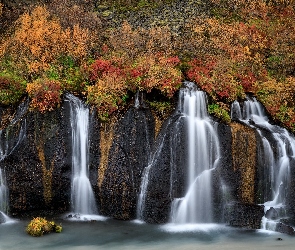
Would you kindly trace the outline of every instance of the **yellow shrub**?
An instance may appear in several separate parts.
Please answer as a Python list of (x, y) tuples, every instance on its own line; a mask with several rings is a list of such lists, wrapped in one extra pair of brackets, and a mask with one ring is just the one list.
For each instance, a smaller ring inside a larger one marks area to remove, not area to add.
[(44, 234), (52, 232), (60, 233), (62, 231), (62, 227), (60, 225), (56, 225), (55, 222), (46, 220), (45, 218), (37, 217), (30, 221), (26, 228), (26, 231), (29, 235), (37, 237), (41, 236)]
[(25, 13), (18, 19), (15, 33), (10, 39), (6, 46), (4, 54), (8, 55), (18, 69), (18, 70), (29, 73), (27, 74), (39, 75), (48, 69), (50, 64), (55, 62), (61, 55), (68, 55), (79, 61), (85, 58), (88, 52), (90, 41), (90, 37), (88, 29), (83, 29), (77, 24), (72, 28), (63, 29), (60, 24), (59, 20), (51, 16), (48, 10), (44, 7), (38, 6), (30, 13)]

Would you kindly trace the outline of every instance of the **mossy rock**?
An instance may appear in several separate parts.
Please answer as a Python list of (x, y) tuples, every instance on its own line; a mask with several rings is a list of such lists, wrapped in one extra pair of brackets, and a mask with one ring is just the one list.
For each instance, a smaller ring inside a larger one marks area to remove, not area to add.
[(109, 10), (104, 10), (106, 11), (103, 11), (101, 15), (103, 16), (101, 17), (110, 18), (113, 16), (113, 12)]
[(60, 233), (62, 230), (62, 226), (60, 225), (56, 225), (55, 222), (46, 220), (45, 218), (38, 217), (31, 220), (31, 221), (26, 228), (26, 232), (30, 235), (35, 237), (39, 237), (43, 235), (44, 234), (52, 232)]

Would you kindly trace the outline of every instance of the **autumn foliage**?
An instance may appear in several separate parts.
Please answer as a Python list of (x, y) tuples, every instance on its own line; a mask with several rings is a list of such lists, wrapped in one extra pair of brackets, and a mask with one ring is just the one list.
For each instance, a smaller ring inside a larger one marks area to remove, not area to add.
[(57, 107), (59, 104), (61, 100), (60, 95), (61, 97), (61, 86), (60, 82), (52, 80), (46, 79), (38, 79), (31, 83), (28, 83), (26, 89), (28, 94), (31, 99), (31, 108), (32, 108), (39, 111), (43, 113), (46, 111), (50, 111)]
[(13, 76), (6, 72), (2, 72), (1, 74), (0, 72), (0, 103), (4, 105), (6, 105), (17, 104), (17, 103), (22, 96), (24, 96), (26, 88), (26, 83), (23, 79)]
[(57, 225), (54, 221), (49, 221), (44, 218), (40, 217), (35, 217), (37, 218), (32, 219), (26, 228), (26, 232), (30, 235), (35, 237), (39, 237), (45, 234), (47, 234), (51, 232), (55, 232), (58, 233), (62, 232), (62, 227), (61, 225)]
[[(269, 113), (278, 121), (293, 130), (295, 125), (293, 117), (295, 104), (293, 99), (294, 91), (293, 85), (294, 69), (294, 52), (295, 46), (294, 27), (294, 8), (286, 1), (280, 5), (275, 1), (237, 1), (233, 0), (223, 1), (212, 1), (215, 5), (213, 12), (215, 17), (207, 18), (197, 18), (187, 26), (187, 31), (193, 39), (188, 40), (187, 46), (190, 50), (190, 57), (187, 61), (186, 77), (196, 82), (204, 90), (208, 93), (214, 102), (227, 105), (220, 105), (229, 111), (230, 103), (236, 99), (242, 100), (247, 92), (253, 94), (266, 106)], [(233, 9), (226, 8), (225, 2), (229, 4)]]
[(159, 89), (166, 97), (172, 97), (175, 92), (181, 85), (182, 75), (179, 69), (175, 68), (181, 61), (176, 57), (166, 57), (160, 54), (148, 54), (137, 59), (131, 64), (123, 60), (119, 57), (113, 57), (109, 59), (99, 58), (90, 66), (90, 78), (94, 83), (94, 85), (88, 87), (88, 102), (97, 106), (97, 108), (101, 117), (106, 117), (114, 111), (118, 109), (120, 104), (122, 106), (126, 100), (126, 95), (128, 91), (135, 93), (137, 91), (145, 91), (149, 93), (153, 89)]
[[(103, 120), (125, 105), (137, 90), (149, 93), (157, 89), (166, 101), (174, 95), (184, 79), (193, 81), (209, 95), (209, 112), (229, 123), (229, 112), (231, 103), (237, 99), (242, 101), (248, 93), (256, 96), (264, 105), (275, 120), (295, 131), (294, 107), (295, 41), (294, 0), (209, 0), (211, 15), (191, 18), (185, 22), (178, 33), (166, 25), (158, 26), (134, 27), (126, 21), (108, 28), (86, 4), (83, 8), (66, 0), (59, 1), (55, 0), (46, 6), (38, 6), (23, 14), (17, 21), (14, 33), (2, 40), (0, 46), (0, 62), (1, 82), (0, 95), (2, 104), (8, 104), (8, 98), (15, 104), (25, 92), (30, 96), (32, 108), (43, 112), (57, 108), (64, 90), (87, 97), (87, 102), (96, 106), (100, 116)], [(133, 6), (138, 7), (137, 1), (129, 1)]]

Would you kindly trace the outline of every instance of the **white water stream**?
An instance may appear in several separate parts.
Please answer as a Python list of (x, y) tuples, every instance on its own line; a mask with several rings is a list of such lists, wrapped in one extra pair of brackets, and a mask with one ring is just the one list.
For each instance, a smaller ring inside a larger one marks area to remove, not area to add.
[(188, 132), (188, 142), (187, 146), (188, 156), (188, 165), (183, 167), (188, 168), (186, 195), (182, 198), (175, 199), (172, 204), (171, 222), (176, 224), (199, 223), (213, 223), (212, 186), (212, 172), (220, 156), (219, 149), (219, 142), (218, 137), (213, 125), (213, 121), (211, 121), (207, 113), (207, 109), (206, 94), (202, 91), (198, 91), (194, 85), (190, 84), (185, 89), (180, 90), (180, 109), (185, 120), (186, 120)]
[[(19, 105), (13, 118), (7, 128), (0, 130), (0, 161), (2, 161), (12, 153), (23, 140), (25, 138), (26, 124), (26, 119), (21, 120), (28, 109), (28, 101), (25, 101)], [(9, 211), (9, 191), (6, 179), (5, 170), (0, 168), (0, 211), (2, 219), (5, 223), (15, 221), (7, 215)], [(18, 121), (20, 124), (20, 126), (17, 125)]]
[[(220, 157), (218, 136), (213, 125), (214, 125), (207, 113), (206, 93), (198, 91), (194, 83), (186, 82), (186, 87), (180, 90), (177, 111), (177, 116), (173, 121), (169, 119), (167, 125), (173, 133), (171, 138), (170, 167), (171, 172), (170, 183), (170, 196), (173, 197), (173, 184), (175, 164), (180, 164), (175, 161), (174, 157), (177, 153), (178, 148), (182, 147), (180, 138), (188, 138), (185, 146), (186, 158), (188, 159), (187, 163), (182, 166), (178, 166), (179, 169), (183, 168), (183, 172), (187, 173), (185, 184), (185, 196), (180, 198), (176, 198), (172, 201), (171, 208), (171, 215), (170, 223), (177, 225), (192, 223), (213, 223), (212, 186), (212, 171), (215, 167)], [(143, 212), (146, 204), (146, 194), (149, 183), (149, 177), (151, 170), (155, 165), (161, 154), (162, 148), (167, 135), (165, 131), (159, 138), (153, 154), (148, 165), (144, 170), (138, 202), (137, 219), (143, 219)], [(185, 132), (179, 133), (179, 127), (185, 125)]]
[(71, 117), (72, 139), (72, 182), (71, 193), (72, 213), (86, 216), (84, 215), (94, 215), (98, 213), (95, 199), (91, 184), (89, 178), (89, 169), (88, 162), (89, 148), (88, 135), (89, 113), (89, 109), (84, 105), (80, 99), (68, 93), (67, 98), (70, 104), (71, 110)]
[[(271, 189), (271, 198), (269, 201), (266, 197), (264, 201), (265, 212), (272, 207), (276, 209), (280, 217), (285, 216), (285, 205), (288, 186), (290, 181), (289, 177), (290, 167), (290, 157), (294, 157), (295, 151), (295, 139), (289, 134), (287, 130), (275, 125), (270, 124), (269, 122), (263, 106), (254, 98), (248, 98), (243, 104), (243, 113), (240, 112), (240, 104), (236, 101), (233, 103), (231, 113), (235, 115), (235, 119), (238, 119), (251, 127), (255, 128), (261, 137), (263, 146), (263, 154), (265, 157), (265, 164), (266, 169), (264, 170), (267, 174), (265, 182), (270, 184), (269, 188)], [(268, 229), (273, 230), (277, 222), (264, 217), (262, 221), (262, 229)], [(267, 138), (263, 136), (262, 129), (270, 132), (272, 136), (272, 142)], [(274, 149), (278, 149), (278, 153), (274, 153)]]

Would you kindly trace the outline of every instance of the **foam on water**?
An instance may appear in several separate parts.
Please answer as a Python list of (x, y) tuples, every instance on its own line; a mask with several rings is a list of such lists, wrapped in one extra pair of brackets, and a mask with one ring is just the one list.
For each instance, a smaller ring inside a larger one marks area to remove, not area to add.
[(159, 227), (163, 230), (163, 231), (172, 233), (191, 232), (207, 232), (223, 230), (229, 230), (229, 228), (222, 224), (208, 223), (190, 223), (184, 224), (170, 223)]

